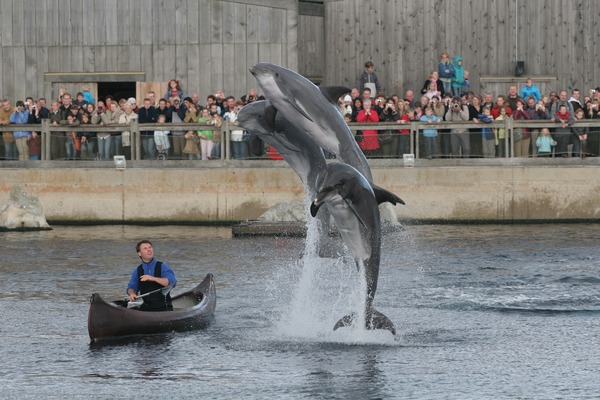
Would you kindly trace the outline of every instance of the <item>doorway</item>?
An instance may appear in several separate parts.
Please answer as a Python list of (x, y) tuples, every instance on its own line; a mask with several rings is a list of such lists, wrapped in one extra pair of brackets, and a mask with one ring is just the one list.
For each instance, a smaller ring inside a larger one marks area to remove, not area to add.
[(136, 98), (136, 82), (97, 82), (98, 96), (98, 100), (104, 101), (107, 95), (111, 95), (117, 102), (121, 99), (127, 99), (131, 97)]

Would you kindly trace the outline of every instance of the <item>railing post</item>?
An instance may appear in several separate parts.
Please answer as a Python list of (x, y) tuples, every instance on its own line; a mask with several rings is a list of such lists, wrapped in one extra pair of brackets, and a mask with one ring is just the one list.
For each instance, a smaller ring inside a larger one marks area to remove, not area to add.
[(410, 124), (411, 125), (410, 132), (410, 147), (413, 152), (414, 156), (415, 154), (415, 159), (419, 159), (420, 158), (419, 151), (419, 135), (418, 122), (416, 121), (411, 121)]
[(139, 125), (137, 119), (132, 119), (130, 125), (130, 133), (131, 147), (132, 145), (131, 152), (131, 156), (132, 160), (140, 160), (140, 138)]
[(40, 135), (41, 135), (41, 160), (48, 160), (50, 155), (50, 144), (49, 119), (42, 119)]
[(231, 160), (231, 154), (230, 133), (229, 120), (225, 120), (225, 128), (222, 132), (221, 139), (222, 145), (222, 149), (226, 150), (222, 153), (221, 158), (222, 159)]
[(513, 121), (512, 117), (504, 118), (505, 128), (505, 147), (506, 153), (505, 153), (507, 158), (514, 158), (514, 150), (513, 125)]
[(132, 130), (131, 132), (134, 137), (132, 139), (132, 143), (135, 142), (135, 152), (132, 151), (132, 159), (136, 160), (141, 160), (141, 137), (140, 126), (137, 120), (133, 120), (131, 128)]

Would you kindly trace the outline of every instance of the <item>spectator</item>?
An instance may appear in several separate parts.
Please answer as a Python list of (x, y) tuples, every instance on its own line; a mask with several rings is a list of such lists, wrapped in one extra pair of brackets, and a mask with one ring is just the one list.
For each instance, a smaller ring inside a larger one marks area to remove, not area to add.
[[(244, 140), (244, 131), (240, 129), (235, 129), (231, 131), (231, 138), (232, 152), (233, 158), (238, 159), (247, 159), (248, 155), (247, 144)], [(235, 104), (235, 99), (230, 96), (227, 100), (227, 106), (226, 111), (223, 118), (228, 121), (232, 124), (237, 120), (237, 116), (239, 111), (243, 105), (241, 101)], [(231, 104), (233, 100), (233, 109), (231, 109)]]
[(31, 136), (28, 138), (27, 142), (29, 154), (29, 159), (32, 160), (40, 160), (41, 154), (41, 136), (36, 133), (37, 132), (32, 132)]
[(91, 93), (90, 94), (90, 90), (89, 86), (83, 86), (82, 89), (83, 97), (85, 102), (89, 104), (95, 105), (95, 101)]
[(264, 96), (258, 96), (258, 95), (255, 88), (250, 88), (247, 94), (242, 96), (240, 100), (245, 104), (248, 104), (255, 101), (260, 100), (264, 100)]
[[(438, 155), (437, 142), (437, 129), (427, 128), (423, 130), (424, 144), (425, 154), (425, 158), (430, 159), (433, 157)], [(434, 115), (433, 109), (430, 107), (425, 108), (425, 115), (421, 116), (420, 121), (430, 124), (437, 123), (441, 122), (441, 118)]]
[(561, 124), (561, 126), (555, 130), (556, 152), (560, 157), (568, 157), (568, 146), (572, 132), (570, 126), (573, 125), (574, 121), (573, 113), (568, 109), (567, 103), (559, 104), (558, 109), (552, 120)]
[[(93, 140), (95, 136), (95, 132), (87, 132), (79, 131), (78, 135), (80, 142), (80, 158), (84, 159), (95, 159), (95, 155), (94, 142)], [(91, 116), (85, 112), (81, 117), (81, 126), (91, 126)]]
[[(133, 112), (133, 104), (127, 103), (124, 108), (123, 112), (119, 118), (119, 124), (131, 125), (131, 122), (138, 120), (138, 115)], [(121, 133), (121, 138), (123, 150), (123, 154), (127, 160), (131, 159), (131, 130), (126, 130)]]
[[(529, 153), (530, 139), (530, 132), (529, 128), (515, 128), (513, 131), (513, 137), (514, 141), (513, 146), (513, 153), (515, 157), (528, 157)], [(525, 109), (525, 104), (524, 100), (519, 97), (516, 103), (516, 109), (512, 116), (513, 120), (530, 120), (530, 115)]]
[[(2, 138), (4, 145), (4, 156), (5, 160), (12, 160), (17, 158), (17, 150), (14, 136), (13, 132), (7, 132), (2, 132)], [(2, 99), (2, 106), (0, 109), (0, 125), (10, 125), (10, 116), (14, 113), (14, 109), (8, 99)]]
[(159, 100), (158, 107), (156, 108), (157, 114), (157, 116), (164, 115), (165, 117), (165, 123), (170, 123), (171, 121), (171, 116), (169, 112), (169, 108), (167, 106), (167, 99), (163, 98)]
[(66, 117), (66, 116), (72, 105), (72, 98), (70, 94), (71, 93), (66, 92), (62, 94), (61, 99), (61, 104), (60, 109)]
[(228, 96), (225, 100), (225, 106), (222, 110), (220, 114), (224, 118), (226, 113), (235, 113), (236, 111), (236, 101), (234, 97), (232, 96)]
[[(427, 89), (424, 94), (430, 101), (433, 96), (438, 96), (439, 98), (442, 94), (442, 93), (439, 89), (439, 84), (433, 81), (430, 81), (428, 85)], [(436, 82), (440, 82), (439, 80)]]
[(524, 102), (523, 98), (518, 95), (517, 86), (518, 85), (511, 84), (509, 87), (509, 93), (506, 99), (506, 101), (509, 106), (513, 111), (516, 110), (517, 102), (520, 100)]
[[(175, 97), (172, 102), (173, 104), (169, 111), (171, 115), (171, 122), (178, 124), (184, 121), (187, 110), (185, 104), (182, 104), (179, 98)], [(173, 148), (172, 152), (174, 157), (182, 158), (183, 154), (183, 149), (185, 146), (185, 132), (182, 130), (175, 130), (171, 132), (173, 144)]]
[(454, 67), (450, 62), (449, 55), (447, 52), (443, 52), (440, 58), (440, 62), (438, 65), (438, 70), (439, 78), (442, 82), (444, 95), (446, 93), (452, 93), (452, 80), (455, 76), (455, 71)]
[(361, 98), (363, 102), (368, 99), (371, 100), (375, 95), (371, 90), (371, 89), (367, 87), (363, 89), (361, 93)]
[[(550, 113), (552, 122), (557, 122), (558, 117), (557, 119), (556, 115), (561, 105), (563, 105), (566, 107), (566, 111), (573, 117), (574, 111), (572, 104), (567, 100), (567, 91), (562, 89), (555, 99), (552, 104)], [(558, 152), (561, 145), (561, 140), (557, 137), (556, 139), (558, 143), (556, 147)]]
[(360, 97), (360, 90), (359, 92), (358, 88), (352, 88), (350, 94), (350, 95), (353, 101), (354, 100)]
[(149, 91), (146, 96), (150, 101), (150, 105), (154, 108), (156, 108), (158, 105), (156, 99), (156, 95), (154, 91)]
[[(120, 118), (123, 112), (117, 103), (113, 101), (110, 106), (110, 109), (105, 112), (102, 116), (102, 125), (114, 125), (119, 124)], [(112, 133), (111, 136), (111, 148), (109, 157), (111, 158), (115, 155), (123, 155), (122, 144), (122, 133)]]
[[(488, 127), (481, 129), (482, 149), (482, 153), (485, 158), (495, 158), (495, 143), (496, 139), (495, 137), (494, 130)], [(472, 119), (474, 123), (491, 123), (494, 121), (491, 115), (491, 111), (489, 107), (484, 107), (481, 113), (477, 115), (477, 117)]]
[(551, 157), (552, 147), (556, 145), (557, 143), (552, 137), (548, 128), (542, 128), (540, 134), (536, 140), (537, 153), (539, 157)]
[[(112, 159), (112, 135), (108, 132), (98, 132), (96, 136), (97, 140), (99, 159), (103, 161)], [(104, 115), (106, 112), (105, 105), (103, 101), (98, 101), (96, 109), (92, 115), (91, 120), (91, 124), (102, 124), (104, 119), (105, 119)]]
[[(217, 104), (216, 97), (213, 95), (209, 95), (206, 99), (206, 103), (205, 108), (209, 109), (209, 113), (210, 111), (210, 107), (214, 104), (216, 105), (218, 114), (221, 114), (221, 109), (219, 105)], [(202, 109), (203, 108), (199, 106), (198, 108), (197, 106), (197, 110), (199, 113)]]
[[(199, 104), (199, 95), (196, 93), (194, 93), (190, 96), (192, 97), (187, 97), (184, 99), (189, 99), (189, 101), (195, 105), (197, 110), (198, 110), (203, 107)], [(189, 108), (189, 105), (186, 106)]]
[[(456, 157), (462, 156), (462, 157), (466, 158), (470, 157), (470, 136), (467, 128), (451, 128), (451, 143), (452, 155)], [(452, 100), (450, 107), (447, 111), (445, 117), (445, 121), (460, 122), (466, 122), (469, 118), (469, 113), (467, 105), (462, 105), (460, 98), (455, 96)]]
[[(214, 131), (206, 129), (207, 130), (200, 130), (196, 132), (200, 140), (201, 160), (207, 160), (211, 157), (214, 144), (212, 140), (214, 135)], [(212, 125), (213, 121), (208, 108), (201, 109), (200, 115), (197, 122), (202, 125)]]
[[(170, 130), (166, 130), (166, 125), (165, 128), (161, 130), (154, 130), (154, 140), (158, 154), (158, 158), (162, 160), (168, 158), (168, 154), (170, 146), (168, 135), (170, 134)], [(157, 124), (166, 124), (166, 117), (163, 113), (157, 116)]]
[(174, 98), (176, 97), (180, 99), (184, 99), (185, 97), (183, 90), (181, 88), (179, 81), (175, 79), (171, 79), (168, 83), (168, 88), (163, 97), (165, 99)]
[(536, 103), (542, 98), (541, 94), (538, 87), (534, 84), (531, 78), (527, 78), (525, 86), (523, 86), (520, 92), (520, 97), (524, 99), (527, 99), (530, 95), (534, 98)]
[[(27, 142), (28, 138), (32, 135), (30, 131), (16, 131), (13, 133), (16, 144), (17, 152), (18, 150), (19, 160), (24, 161), (29, 160), (29, 154)], [(12, 124), (28, 124), (30, 115), (29, 110), (25, 106), (23, 101), (19, 100), (16, 104), (16, 108), (9, 118), (9, 122)]]
[[(496, 141), (497, 149), (497, 155), (502, 158), (506, 157), (506, 128), (497, 128), (495, 132)], [(507, 106), (500, 106), (498, 113), (499, 114), (495, 121), (503, 121), (509, 118)]]
[[(399, 137), (397, 130), (393, 129), (383, 130), (378, 131), (380, 144), (383, 157), (386, 158), (397, 158), (399, 154)], [(383, 109), (379, 114), (379, 122), (396, 122), (400, 120), (400, 115), (399, 115), (394, 101), (392, 98), (388, 98)]]
[[(149, 123), (155, 123), (158, 117), (158, 113), (156, 108), (152, 106), (151, 99), (147, 97), (143, 102), (144, 104), (142, 108), (140, 108), (138, 115), (138, 121), (140, 124)], [(140, 131), (141, 140), (145, 153), (145, 159), (155, 159), (154, 131)]]
[[(410, 129), (399, 129), (399, 156), (402, 156), (404, 154), (410, 154), (412, 153), (410, 145)], [(399, 100), (397, 103), (397, 110), (400, 118), (397, 122), (400, 124), (405, 124), (410, 122), (410, 118), (407, 111), (407, 108), (403, 100)]]
[(484, 107), (490, 108), (490, 112), (494, 106), (493, 97), (492, 93), (486, 92), (488, 93), (484, 93), (481, 104), (482, 108), (486, 108)]
[(352, 109), (352, 121), (355, 122), (359, 112), (363, 109), (363, 100), (360, 98), (356, 98), (353, 100)]
[(370, 89), (371, 98), (381, 91), (381, 86), (379, 80), (375, 71), (374, 65), (372, 61), (367, 61), (365, 64), (365, 69), (360, 78), (360, 88), (362, 92), (366, 88)]
[(453, 96), (461, 96), (462, 87), (464, 84), (464, 75), (463, 60), (461, 56), (456, 56), (454, 59), (454, 70), (455, 74), (451, 81), (452, 90)]
[(430, 97), (436, 94), (441, 97), (444, 93), (444, 86), (443, 82), (439, 78), (438, 71), (432, 71), (429, 76), (429, 77), (425, 82), (421, 91), (421, 93), (426, 95), (431, 92), (433, 93)]
[(415, 96), (413, 91), (411, 90), (406, 90), (405, 94), (404, 95), (404, 100), (408, 102), (408, 107), (410, 108), (414, 107), (415, 100)]
[[(139, 110), (139, 107), (137, 106), (137, 102), (136, 98), (132, 97), (131, 97), (127, 99), (127, 105), (128, 103), (131, 107), (132, 108), (132, 112), (137, 114)], [(124, 110), (124, 107), (123, 108)]]
[(574, 89), (573, 88), (571, 97), (569, 100), (572, 106), (574, 112), (576, 112), (580, 109), (583, 109), (583, 105), (581, 104), (580, 97), (580, 93), (579, 89)]
[[(483, 108), (481, 105), (481, 99), (478, 95), (473, 95), (471, 99), (467, 104), (469, 112), (469, 120), (477, 123), (479, 116), (483, 114)], [(490, 129), (488, 128), (472, 128), (468, 130), (471, 132), (471, 140), (474, 148), (478, 148), (478, 145), (481, 140), (482, 146), (482, 155), (483, 153), (483, 141), (485, 140), (483, 134), (483, 129)], [(493, 118), (490, 117), (490, 120), (493, 121)]]
[[(79, 140), (77, 136), (77, 131), (73, 130), (74, 131), (67, 131), (65, 144), (66, 150), (66, 158), (69, 160), (75, 160), (77, 157), (77, 152), (80, 147)], [(65, 120), (61, 121), (61, 125), (70, 127), (74, 129), (76, 127), (80, 125), (80, 121), (76, 117), (76, 116), (71, 113), (67, 115)]]
[[(367, 157), (375, 157), (381, 155), (377, 130), (362, 130), (362, 137), (359, 142), (359, 146), (363, 152)], [(372, 103), (370, 99), (363, 101), (363, 110), (360, 111), (357, 116), (357, 122), (362, 123), (374, 123), (379, 122), (379, 115), (371, 109)]]
[(497, 99), (496, 103), (494, 106), (491, 110), (491, 114), (495, 120), (499, 118), (498, 117), (500, 113), (500, 109), (503, 107), (507, 108), (506, 109), (507, 115), (509, 117), (511, 116), (513, 111), (511, 107), (506, 103), (506, 98), (502, 95), (501, 95), (497, 97)]
[(584, 157), (589, 132), (589, 128), (585, 127), (578, 127), (576, 122), (585, 119), (585, 113), (583, 108), (579, 108), (575, 113), (575, 123), (572, 129), (574, 134), (571, 136), (571, 140), (573, 147), (573, 157)]

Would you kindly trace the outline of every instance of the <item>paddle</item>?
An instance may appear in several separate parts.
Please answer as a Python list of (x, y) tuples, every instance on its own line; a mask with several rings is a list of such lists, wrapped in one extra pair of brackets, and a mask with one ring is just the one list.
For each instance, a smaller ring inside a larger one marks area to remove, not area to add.
[(143, 303), (144, 302), (143, 297), (156, 293), (160, 291), (162, 294), (166, 296), (174, 286), (174, 284), (172, 284), (165, 287), (149, 292), (142, 294), (143, 295), (136, 296), (136, 300), (134, 302), (128, 301), (127, 304), (127, 308), (129, 308), (140, 307)]

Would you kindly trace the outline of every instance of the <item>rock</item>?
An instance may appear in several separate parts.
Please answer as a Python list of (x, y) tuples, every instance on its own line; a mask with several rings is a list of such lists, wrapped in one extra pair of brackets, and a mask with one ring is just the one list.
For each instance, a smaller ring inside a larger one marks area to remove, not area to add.
[(285, 202), (278, 203), (265, 212), (259, 219), (259, 221), (270, 222), (305, 222), (306, 219), (303, 202), (301, 201), (297, 201), (289, 203)]
[(13, 230), (44, 230), (51, 229), (45, 218), (42, 207), (37, 197), (28, 194), (22, 190), (20, 186), (15, 186), (11, 191), (9, 201), (0, 210), (0, 229)]

